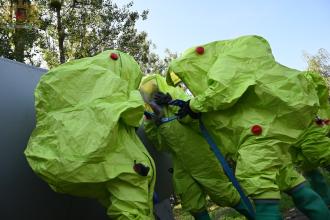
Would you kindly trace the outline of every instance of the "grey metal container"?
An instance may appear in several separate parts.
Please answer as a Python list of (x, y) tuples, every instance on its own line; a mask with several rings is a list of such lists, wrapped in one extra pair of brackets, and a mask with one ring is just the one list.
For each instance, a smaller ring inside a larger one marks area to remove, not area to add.
[[(34, 98), (34, 90), (40, 78), (47, 70), (30, 66), (25, 64), (2, 58), (0, 58), (0, 193), (1, 197), (0, 202), (0, 219), (7, 220), (97, 220), (108, 219), (106, 215), (106, 210), (102, 207), (95, 200), (73, 197), (59, 194), (52, 191), (47, 184), (34, 174), (27, 162), (23, 153), (28, 141), (30, 135), (35, 125)], [(153, 156), (156, 160), (158, 175), (157, 187), (159, 196), (161, 201), (166, 201), (172, 192), (171, 177), (167, 170), (172, 165), (167, 155), (160, 154), (154, 151), (152, 147), (145, 138), (143, 131), (139, 130), (139, 134), (147, 145)], [(169, 211), (160, 210), (161, 219), (172, 219), (173, 217)]]

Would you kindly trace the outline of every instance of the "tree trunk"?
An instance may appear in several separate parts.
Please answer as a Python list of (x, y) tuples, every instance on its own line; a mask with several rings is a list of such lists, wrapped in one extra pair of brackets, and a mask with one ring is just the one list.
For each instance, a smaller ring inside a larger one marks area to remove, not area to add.
[[(24, 30), (22, 27), (22, 24), (16, 20), (15, 26), (15, 30), (13, 34), (13, 41), (14, 45), (13, 58), (14, 59), (17, 61), (25, 63), (24, 62), (24, 51), (25, 47), (24, 36), (25, 35)], [(10, 3), (10, 18), (13, 19), (13, 1), (11, 0)]]
[(63, 63), (65, 63), (65, 53), (64, 42), (65, 36), (64, 31), (62, 27), (61, 18), (61, 8), (57, 8), (56, 10), (57, 18), (57, 23), (58, 39), (59, 45), (60, 61), (61, 65)]
[(15, 30), (14, 37), (13, 35), (14, 41), (14, 58), (15, 60), (20, 62), (24, 62), (24, 53), (25, 47), (24, 38), (24, 34), (25, 30), (24, 29), (20, 27), (16, 27)]

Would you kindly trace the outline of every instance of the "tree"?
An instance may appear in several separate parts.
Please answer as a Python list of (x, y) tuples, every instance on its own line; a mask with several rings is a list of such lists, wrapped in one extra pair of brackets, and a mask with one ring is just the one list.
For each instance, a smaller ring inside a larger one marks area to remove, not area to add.
[(38, 21), (38, 12), (36, 7), (32, 4), (30, 0), (0, 0), (0, 39), (1, 43), (0, 52), (0, 56), (3, 56), (7, 58), (16, 60), (22, 62), (26, 60), (32, 62), (32, 58), (35, 54), (36, 51), (32, 48), (35, 48), (37, 39), (39, 38), (38, 30), (39, 29), (35, 28)]
[(330, 76), (330, 55), (328, 51), (326, 49), (322, 48), (318, 50), (318, 51), (315, 55), (311, 55), (305, 52), (304, 55), (308, 65), (307, 69), (310, 71), (318, 72), (323, 76), (327, 78), (329, 78)]
[(178, 54), (176, 52), (172, 52), (168, 49), (165, 49), (165, 58), (162, 59), (157, 55), (153, 53), (150, 53), (149, 56), (148, 61), (144, 66), (144, 72), (148, 74), (151, 73), (159, 72), (160, 74), (165, 75), (170, 62), (174, 59), (178, 58)]
[[(304, 52), (304, 56), (306, 60), (308, 65), (307, 70), (310, 71), (318, 72), (319, 73), (324, 77), (328, 84), (330, 89), (330, 53), (325, 49), (322, 48), (318, 50), (318, 51), (315, 55), (311, 55), (306, 52)], [(329, 89), (329, 94), (330, 92), (330, 90)]]
[[(153, 44), (149, 39), (146, 32), (139, 32), (136, 28), (136, 21), (147, 19), (148, 11), (145, 10), (140, 13), (136, 11), (132, 10), (133, 1), (121, 7), (109, 0), (19, 0), (0, 0), (0, 13), (7, 16), (1, 16), (0, 23), (0, 39), (2, 43), (0, 50), (0, 55), (21, 61), (28, 61), (31, 63), (41, 59), (47, 62), (49, 68), (56, 66), (69, 60), (92, 56), (106, 49), (117, 49), (128, 53), (134, 57), (140, 64), (144, 70), (149, 69), (160, 58), (151, 51)], [(16, 18), (13, 14), (12, 3), (16, 1), (27, 1), (34, 6), (34, 19), (30, 29), (16, 30), (15, 26)], [(24, 39), (24, 46), (22, 47), (22, 39)], [(13, 27), (15, 28), (1, 28), (3, 27)]]
[(109, 0), (53, 0), (49, 1), (45, 0), (40, 0), (39, 5), (42, 9), (41, 19), (42, 23), (41, 29), (42, 39), (40, 46), (43, 53), (43, 57), (50, 67), (55, 66), (68, 60), (92, 56), (106, 49), (118, 49), (131, 55), (143, 66), (147, 65), (153, 57), (150, 50), (152, 45), (151, 41), (147, 39), (147, 32), (138, 32), (136, 28), (136, 23), (139, 19), (146, 20), (149, 11), (145, 10), (140, 13), (131, 9), (133, 1), (121, 7)]

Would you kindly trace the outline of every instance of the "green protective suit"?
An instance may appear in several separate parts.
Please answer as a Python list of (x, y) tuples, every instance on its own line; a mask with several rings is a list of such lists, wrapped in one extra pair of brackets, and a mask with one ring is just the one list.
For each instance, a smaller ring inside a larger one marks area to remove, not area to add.
[(306, 77), (313, 82), (318, 92), (320, 107), (318, 114), (318, 119), (308, 128), (290, 150), (293, 158), (293, 161), (302, 172), (309, 182), (312, 189), (319, 194), (327, 205), (330, 206), (330, 189), (325, 178), (318, 168), (319, 167), (328, 167), (330, 164), (330, 139), (329, 135), (330, 125), (329, 120), (330, 116), (329, 95), (329, 89), (325, 80), (317, 73), (307, 72)]
[[(143, 115), (144, 103), (137, 89), (142, 78), (142, 74), (138, 65), (132, 57), (119, 51), (105, 51), (97, 56), (72, 61), (51, 70), (42, 77), (35, 91), (35, 98), (37, 125), (30, 138), (25, 154), (32, 169), (57, 192), (99, 199), (107, 208), (107, 213), (111, 219), (153, 219), (153, 204), (152, 200), (155, 178), (155, 172), (153, 160), (135, 133), (135, 127), (138, 127)], [(141, 167), (145, 170), (149, 169), (148, 174), (138, 172)]]
[(303, 182), (304, 178), (294, 170), (289, 152), (289, 148), (309, 125), (315, 116), (319, 105), (315, 89), (304, 76), (302, 72), (288, 68), (277, 63), (272, 55), (270, 46), (266, 40), (258, 36), (244, 36), (237, 39), (213, 42), (207, 44), (202, 47), (188, 49), (181, 57), (171, 62), (168, 72), (167, 79), (171, 84), (170, 72), (180, 77), (195, 97), (190, 102), (190, 108), (196, 112), (202, 112), (202, 119), (205, 125), (217, 143), (223, 154), (229, 159), (236, 161), (236, 177), (250, 196), (255, 199), (280, 199), (280, 190), (287, 190)]
[(318, 99), (320, 104), (320, 108), (317, 115), (319, 119), (310, 125), (299, 138), (299, 140), (295, 143), (291, 149), (291, 153), (293, 158), (294, 163), (303, 171), (307, 171), (318, 168), (319, 166), (324, 167), (330, 166), (330, 139), (329, 135), (330, 131), (330, 116), (329, 91), (327, 84), (323, 78), (317, 73), (308, 72), (306, 76), (315, 86), (318, 93)]
[[(207, 143), (198, 130), (198, 121), (192, 121), (186, 124), (181, 123), (177, 120), (161, 124), (158, 127), (152, 119), (144, 119), (144, 126), (147, 136), (154, 144), (158, 150), (162, 150), (169, 151), (173, 158), (174, 167), (173, 180), (176, 194), (180, 196), (183, 209), (193, 214), (203, 211), (206, 207), (206, 193), (216, 203), (222, 206), (236, 206), (239, 202), (240, 198), (238, 193), (224, 173), (221, 166), (210, 149)], [(140, 89), (148, 104), (152, 99), (153, 93), (160, 91), (164, 93), (169, 93), (173, 99), (187, 100), (190, 97), (180, 88), (175, 88), (166, 84), (165, 78), (160, 75), (155, 74), (145, 77), (142, 81)], [(177, 107), (167, 106), (163, 106), (162, 111), (164, 117), (171, 117), (178, 111)], [(147, 109), (151, 111), (150, 107), (147, 103)]]

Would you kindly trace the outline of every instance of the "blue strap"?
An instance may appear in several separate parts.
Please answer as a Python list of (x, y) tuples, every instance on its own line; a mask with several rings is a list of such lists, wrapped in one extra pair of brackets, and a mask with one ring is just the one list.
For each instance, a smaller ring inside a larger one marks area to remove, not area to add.
[[(172, 117), (164, 117), (160, 119), (160, 120), (162, 124), (165, 123), (170, 122), (177, 119), (179, 117), (175, 116), (170, 116)], [(144, 111), (144, 114), (148, 117), (154, 118), (157, 117), (153, 112)]]
[(177, 119), (179, 117), (175, 116), (170, 116), (172, 117), (167, 117), (161, 118), (161, 122), (164, 123), (170, 122)]
[(219, 149), (204, 125), (201, 119), (199, 121), (200, 129), (204, 138), (205, 138), (219, 162), (220, 162), (225, 172), (229, 179), (240, 195), (241, 199), (248, 209), (249, 213), (250, 211), (251, 216), (255, 216), (255, 212), (253, 206), (248, 198), (244, 193), (235, 176), (232, 170), (228, 164), (226, 160)]

